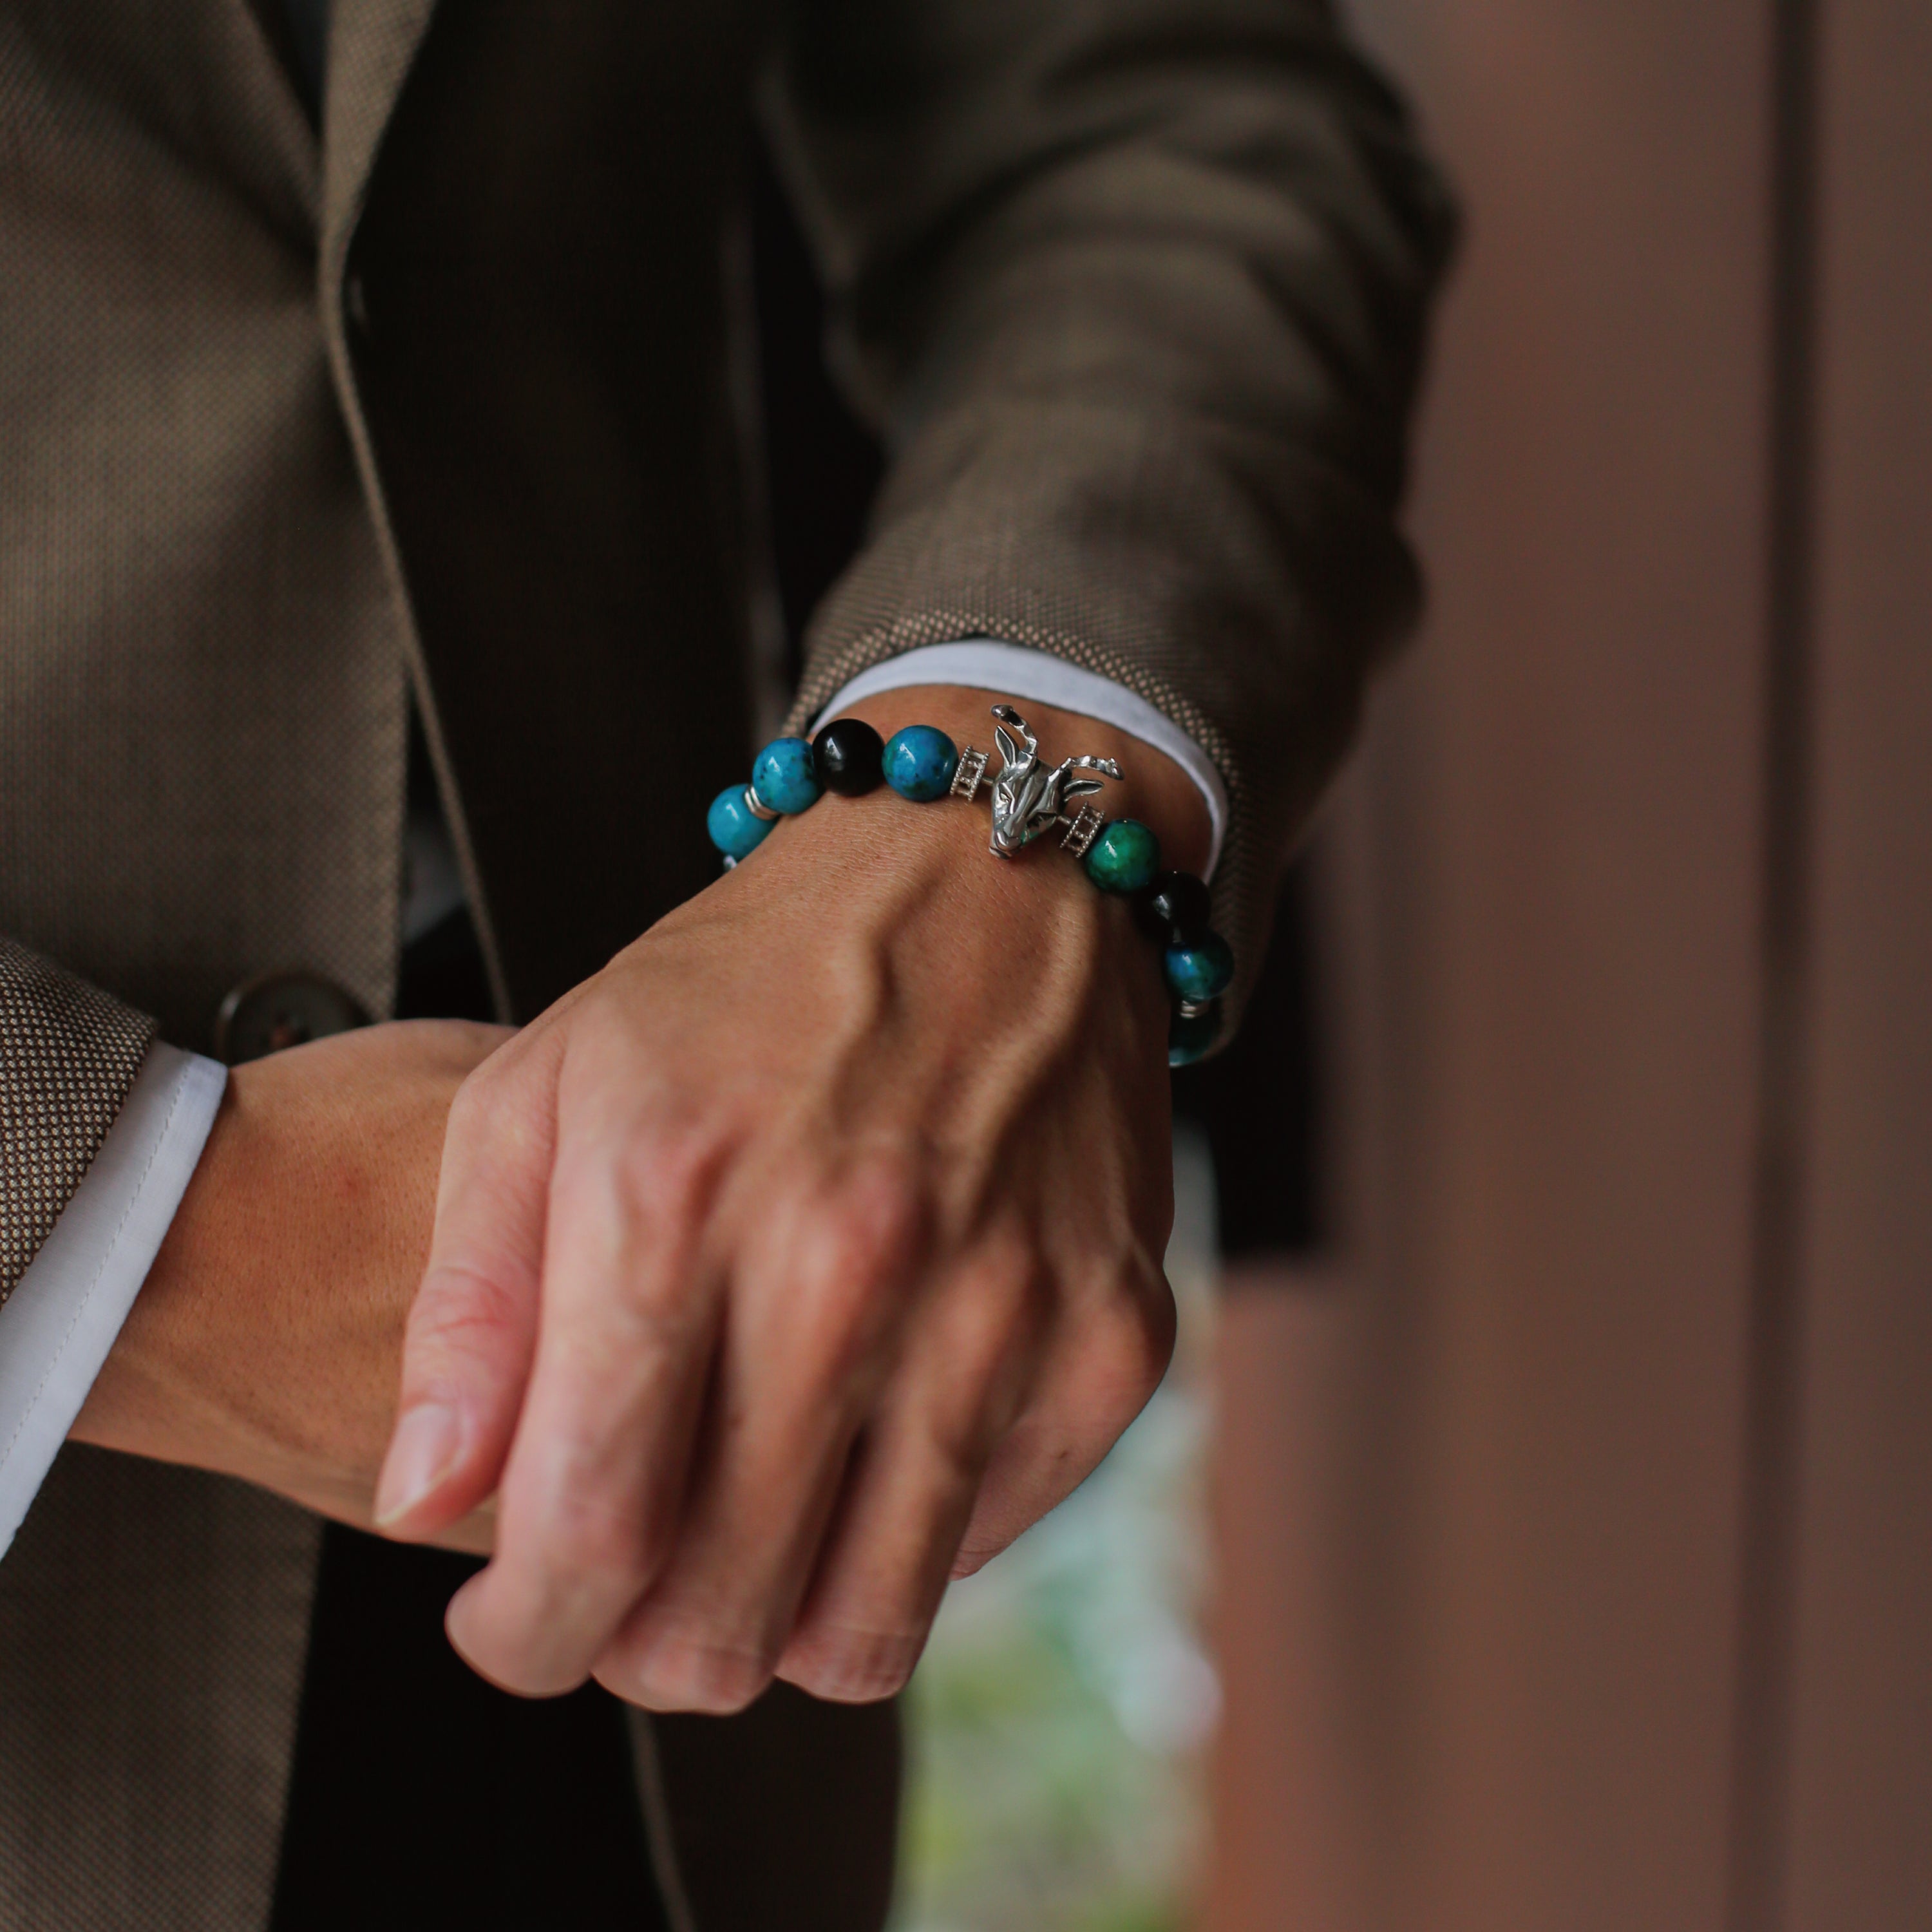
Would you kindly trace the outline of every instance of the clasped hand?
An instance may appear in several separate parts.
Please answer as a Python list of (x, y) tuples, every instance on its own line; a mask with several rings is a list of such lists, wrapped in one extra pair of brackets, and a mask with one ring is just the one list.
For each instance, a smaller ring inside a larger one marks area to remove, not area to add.
[[(1058, 852), (1006, 864), (984, 854), (982, 818), (955, 803), (916, 808), (884, 797), (826, 800), (515, 1036), (452, 1034), (476, 1058), (449, 1106), (427, 1265), (408, 1312), (397, 1421), (374, 1501), (375, 1520), (392, 1536), (494, 1542), (491, 1561), (450, 1605), (448, 1634), (479, 1672), (519, 1693), (560, 1693), (592, 1675), (622, 1698), (653, 1708), (728, 1712), (781, 1676), (820, 1696), (860, 1700), (892, 1694), (909, 1676), (949, 1579), (975, 1569), (1082, 1481), (1146, 1400), (1168, 1360), (1174, 1310), (1160, 1262), (1172, 1213), (1164, 998), (1150, 950), (1125, 914)], [(1205, 815), (1186, 778), (1144, 747), (1079, 719), (1050, 718), (1042, 736), (1122, 757), (1139, 788), (1108, 805), (1163, 825), (1176, 862), (1199, 864)], [(923, 716), (964, 736), (985, 717), (983, 694), (926, 692), (876, 702), (882, 728)], [(352, 1517), (328, 1485), (268, 1474), (287, 1492)]]

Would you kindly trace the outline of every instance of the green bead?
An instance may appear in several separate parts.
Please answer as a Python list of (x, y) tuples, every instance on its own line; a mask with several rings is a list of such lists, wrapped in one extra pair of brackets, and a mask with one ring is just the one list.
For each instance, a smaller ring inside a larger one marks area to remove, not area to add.
[(1129, 818), (1110, 822), (1100, 831), (1085, 856), (1084, 865), (1090, 879), (1102, 890), (1117, 894), (1129, 894), (1139, 891), (1153, 882), (1160, 872), (1160, 847), (1155, 834), (1142, 824)]

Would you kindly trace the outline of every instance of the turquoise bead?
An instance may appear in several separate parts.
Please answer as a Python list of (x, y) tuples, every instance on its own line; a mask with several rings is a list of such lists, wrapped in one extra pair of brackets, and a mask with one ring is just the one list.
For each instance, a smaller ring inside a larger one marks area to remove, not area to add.
[(1191, 1064), (1204, 1057), (1217, 1040), (1222, 1024), (1222, 1010), (1218, 1002), (1199, 1012), (1187, 1015), (1175, 1014), (1171, 1022), (1168, 1052), (1169, 1067), (1177, 1068)]
[(1171, 946), (1164, 951), (1164, 970), (1168, 988), (1175, 999), (1201, 1005), (1220, 997), (1232, 980), (1235, 961), (1231, 948), (1221, 936), (1210, 931), (1192, 944)]
[(1160, 872), (1160, 850), (1157, 838), (1148, 827), (1130, 818), (1112, 821), (1102, 829), (1085, 856), (1084, 865), (1092, 881), (1102, 890), (1118, 894), (1136, 893), (1152, 883)]
[(770, 742), (758, 754), (753, 764), (752, 785), (758, 800), (769, 809), (790, 816), (802, 813), (816, 803), (824, 791), (811, 743), (802, 738), (784, 737)]
[(885, 782), (899, 795), (914, 802), (930, 802), (946, 794), (958, 767), (958, 754), (954, 742), (944, 733), (931, 726), (914, 725), (896, 732), (885, 746), (883, 761)]
[(727, 788), (716, 796), (707, 813), (707, 828), (712, 843), (721, 852), (733, 860), (742, 860), (758, 847), (772, 830), (773, 821), (761, 819), (752, 812), (745, 798), (745, 786), (738, 784)]

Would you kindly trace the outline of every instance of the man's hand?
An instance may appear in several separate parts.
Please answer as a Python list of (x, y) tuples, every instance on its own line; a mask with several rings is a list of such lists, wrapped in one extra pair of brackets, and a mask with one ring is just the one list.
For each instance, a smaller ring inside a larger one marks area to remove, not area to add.
[[(1172, 1213), (1165, 999), (1154, 948), (1050, 841), (1012, 863), (989, 856), (985, 805), (909, 805), (886, 793), (823, 800), (547, 1012), (469, 1079), (452, 1113), (430, 1268), (410, 1322), (400, 1420), (379, 1491), (379, 1522), (397, 1534), (431, 1535), (499, 1491), (495, 1561), (452, 1602), (452, 1639), (486, 1677), (530, 1694), (565, 1691), (587, 1676), (645, 1706), (722, 1711), (744, 1706), (776, 1674), (824, 1697), (865, 1700), (892, 1693), (910, 1674), (946, 1585), (1004, 1546), (1083, 1480), (1145, 1402), (1168, 1360), (1174, 1310), (1160, 1263)], [(1206, 812), (1185, 774), (1143, 744), (1085, 719), (1028, 706), (1047, 747), (1118, 756), (1130, 775), (1104, 803), (1156, 825), (1174, 864), (1202, 865)], [(918, 719), (986, 743), (988, 694), (926, 690), (855, 706), (885, 731)]]
[[(236, 1069), (196, 1172), (149, 1276), (72, 1432), (76, 1439), (244, 1477), (338, 1520), (367, 1527), (377, 1467), (393, 1421), (405, 1322), (428, 1253), (436, 1178), (448, 1109), (464, 1078), (508, 1035), (506, 1030), (459, 1022), (383, 1025), (326, 1040)], [(490, 1526), (486, 1516), (446, 1526), (438, 1540), (487, 1551)]]

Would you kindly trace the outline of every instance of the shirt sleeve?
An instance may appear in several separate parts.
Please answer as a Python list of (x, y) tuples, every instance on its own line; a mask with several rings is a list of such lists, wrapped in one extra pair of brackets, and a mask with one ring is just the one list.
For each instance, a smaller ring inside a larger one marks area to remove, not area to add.
[(1226, 788), (1214, 762), (1195, 740), (1142, 696), (1114, 680), (1043, 651), (982, 637), (914, 649), (871, 666), (844, 684), (824, 706), (812, 728), (869, 695), (915, 686), (947, 685), (974, 688), (1080, 713), (1113, 725), (1167, 755), (1185, 770), (1202, 794), (1210, 820), (1210, 845), (1205, 876), (1211, 880), (1221, 850), (1229, 810)]
[(196, 1168), (225, 1089), (226, 1070), (216, 1063), (156, 1041), (150, 1048), (123, 1106), (76, 1190), (0, 1311), (0, 1557), (4, 1556), (108, 1355), (160, 1247)]

